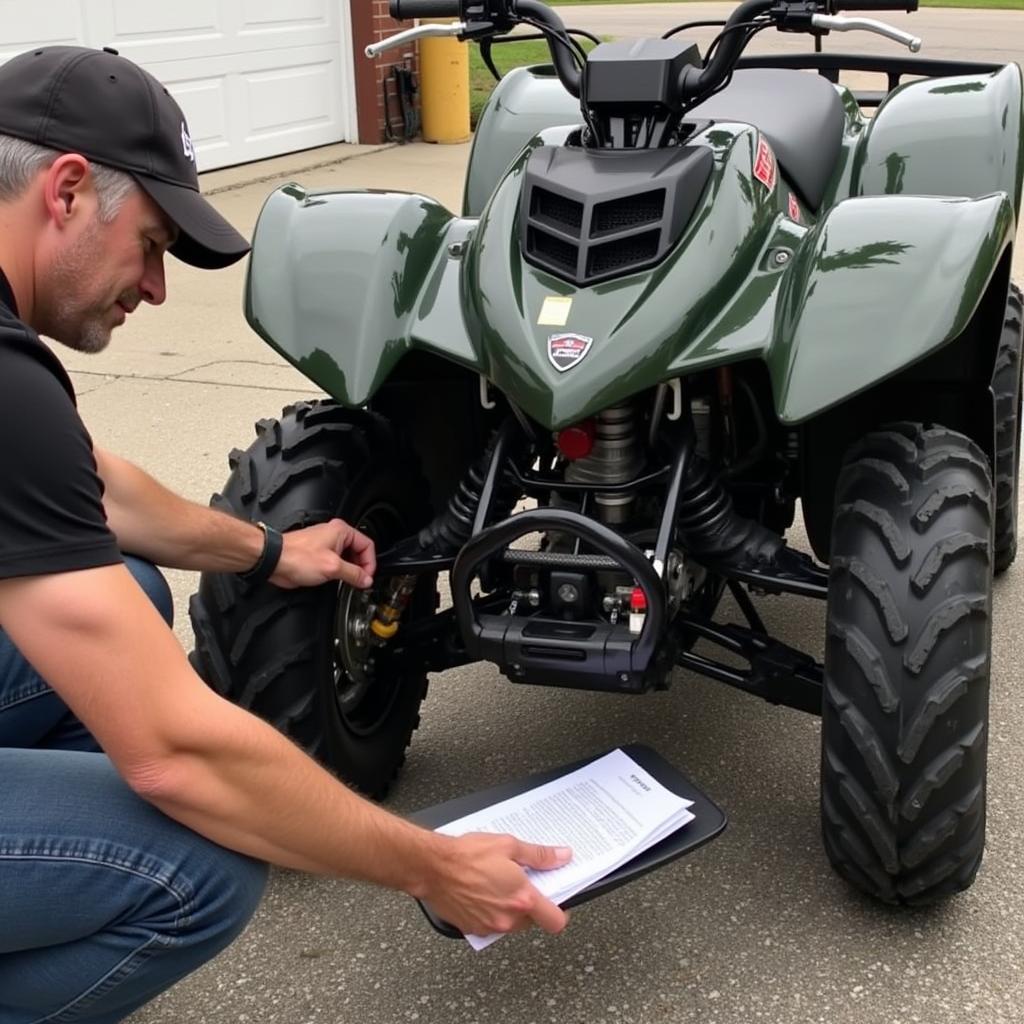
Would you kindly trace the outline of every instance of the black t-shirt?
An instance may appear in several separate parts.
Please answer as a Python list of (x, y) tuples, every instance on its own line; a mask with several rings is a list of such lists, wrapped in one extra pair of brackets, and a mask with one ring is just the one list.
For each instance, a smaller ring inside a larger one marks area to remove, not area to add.
[(98, 475), (91, 440), (77, 412), (73, 387), (61, 364), (33, 330), (18, 320), (14, 296), (0, 269), (0, 579), (58, 573), (115, 564), (122, 560), (115, 538), (108, 527), (102, 502), (103, 486)]

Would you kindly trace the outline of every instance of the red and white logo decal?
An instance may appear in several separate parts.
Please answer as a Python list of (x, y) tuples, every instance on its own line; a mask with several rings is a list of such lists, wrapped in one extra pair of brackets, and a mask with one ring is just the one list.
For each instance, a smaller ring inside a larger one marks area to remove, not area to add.
[(776, 159), (770, 147), (763, 137), (759, 137), (757, 153), (753, 170), (754, 177), (764, 184), (769, 191), (774, 191), (777, 175)]
[(801, 216), (799, 204), (794, 194), (790, 192), (788, 202), (788, 211), (790, 219), (796, 222), (800, 222)]
[(562, 333), (549, 336), (547, 346), (548, 357), (553, 366), (560, 372), (564, 372), (576, 366), (587, 354), (593, 342), (592, 338), (573, 333)]

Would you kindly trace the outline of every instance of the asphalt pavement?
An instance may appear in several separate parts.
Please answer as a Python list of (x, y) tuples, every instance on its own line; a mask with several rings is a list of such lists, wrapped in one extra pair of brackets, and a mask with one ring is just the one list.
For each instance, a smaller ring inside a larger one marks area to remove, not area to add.
[[(691, 776), (730, 815), (724, 836), (689, 857), (575, 911), (566, 934), (509, 936), (482, 953), (433, 933), (410, 898), (364, 886), (277, 870), (253, 924), (227, 952), (132, 1017), (133, 1024), (310, 1024), (316, 1022), (487, 1024), (631, 1024), (711, 1022), (722, 1024), (1009, 1024), (1022, 1020), (1024, 936), (1024, 698), (1020, 683), (1024, 564), (997, 582), (991, 719), (988, 848), (974, 888), (936, 909), (909, 912), (887, 909), (857, 897), (831, 873), (820, 845), (818, 818), (819, 723), (682, 672), (668, 693), (632, 697), (512, 686), (488, 666), (470, 666), (434, 677), (406, 768), (387, 806), (401, 813), (633, 741), (652, 745)], [(171, 263), (167, 307), (139, 311), (102, 356), (61, 353), (79, 389), (81, 410), (97, 442), (139, 462), (178, 491), (203, 502), (225, 481), (228, 450), (250, 443), (255, 421), (316, 390), (258, 341), (241, 314), (244, 265), (213, 274)], [(397, 188), (424, 191), (457, 208), (469, 146), (337, 147), (204, 176), (204, 189), (241, 230), (250, 232), (264, 197), (277, 184), (292, 179), (309, 186)], [(1007, 60), (1024, 52), (1024, 13), (928, 10), (914, 20), (918, 32), (961, 57)], [(652, 18), (700, 17), (706, 5), (572, 8), (572, 22), (606, 33), (642, 34)], [(812, 652), (822, 651), (822, 607), (788, 597), (761, 601), (767, 625), (785, 641)], [(171, 572), (181, 643), (191, 645), (186, 608), (196, 577)]]

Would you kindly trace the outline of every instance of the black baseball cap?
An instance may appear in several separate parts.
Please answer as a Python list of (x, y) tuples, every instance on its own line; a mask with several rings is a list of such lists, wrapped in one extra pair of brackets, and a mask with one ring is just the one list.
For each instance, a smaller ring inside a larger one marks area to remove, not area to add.
[(129, 173), (180, 231), (171, 253), (188, 264), (209, 270), (233, 264), (250, 250), (247, 241), (200, 195), (194, 151), (184, 115), (165, 87), (141, 67), (109, 48), (100, 50), (70, 46), (50, 46), (22, 53), (0, 66), (0, 133), (60, 151), (79, 153), (88, 159)]

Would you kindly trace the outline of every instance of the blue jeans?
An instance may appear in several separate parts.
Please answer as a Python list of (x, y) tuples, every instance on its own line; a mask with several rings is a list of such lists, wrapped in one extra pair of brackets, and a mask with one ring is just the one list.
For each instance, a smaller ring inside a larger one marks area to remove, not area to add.
[[(118, 1021), (218, 953), (240, 933), (258, 905), (266, 879), (266, 866), (209, 842), (137, 797), (122, 781), (90, 735), (0, 630), (0, 1024), (41, 1024), (45, 1022), (108, 1024)], [(150, 564), (126, 555), (125, 564), (170, 625), (172, 611), (170, 590), (160, 573)]]

